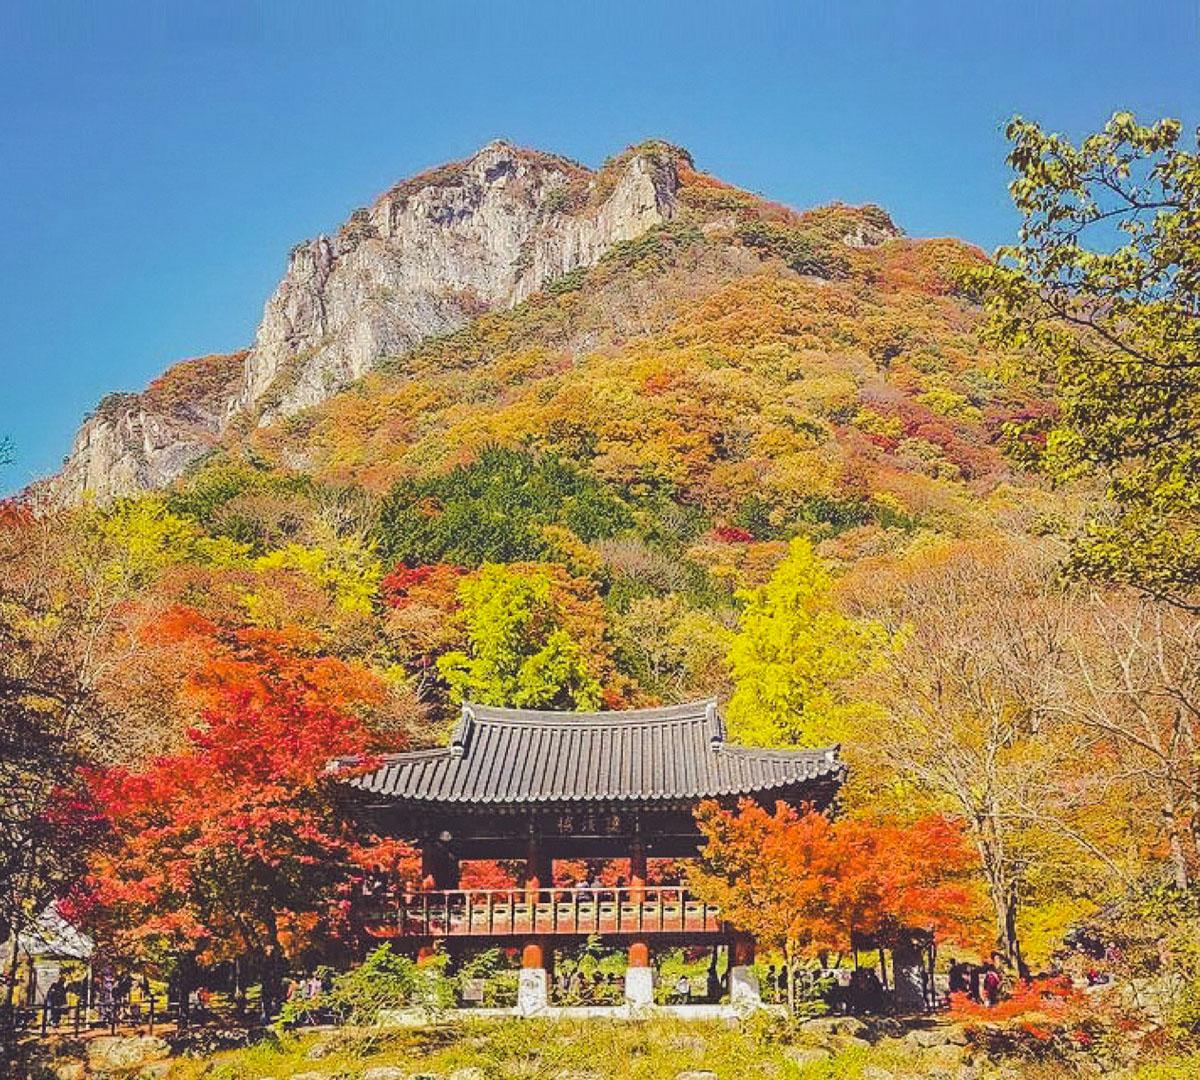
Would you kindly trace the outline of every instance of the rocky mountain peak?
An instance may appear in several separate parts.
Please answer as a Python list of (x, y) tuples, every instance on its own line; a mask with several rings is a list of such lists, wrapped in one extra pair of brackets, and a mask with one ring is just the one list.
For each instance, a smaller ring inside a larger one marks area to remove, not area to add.
[(321, 402), (366, 373), (382, 358), (402, 356), (425, 338), (453, 331), (486, 310), (517, 304), (550, 280), (597, 261), (612, 245), (633, 238), (675, 215), (678, 153), (664, 153), (659, 142), (632, 148), (595, 171), (562, 156), (526, 149), (497, 138), (467, 158), (408, 177), (354, 213), (331, 234), (321, 234), (292, 248), (283, 277), (268, 301), (251, 349), (234, 357), (206, 358), (177, 365), (163, 378), (171, 385), (190, 386), (188, 373), (207, 372), (192, 400), (155, 391), (112, 396), (83, 423), (61, 473), (48, 482), (53, 497), (70, 502), (92, 497), (100, 501), (168, 483), (215, 444), (230, 424), (263, 424)]
[(334, 235), (317, 237), (293, 249), (286, 274), (268, 302), (237, 394), (229, 403), (228, 418), (245, 412), (261, 423), (320, 402), (364, 374), (382, 357), (403, 355), (424, 338), (454, 330), (485, 309), (518, 303), (551, 279), (597, 260), (612, 244), (632, 238), (674, 215), (678, 181), (673, 167), (663, 159), (635, 151), (610, 172), (595, 173), (566, 159), (493, 141), (468, 158), (404, 180), (351, 217)]

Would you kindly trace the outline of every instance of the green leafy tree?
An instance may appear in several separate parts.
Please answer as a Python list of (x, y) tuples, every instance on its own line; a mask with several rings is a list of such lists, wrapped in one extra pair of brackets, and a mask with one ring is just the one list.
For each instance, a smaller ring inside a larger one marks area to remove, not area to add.
[(573, 466), (550, 456), (539, 457), (520, 451), (491, 446), (475, 460), (444, 475), (399, 483), (382, 505), (376, 534), (384, 557), (413, 565), (447, 562), (471, 567), (491, 562), (543, 559), (553, 554), (553, 546), (545, 537), (543, 526), (562, 525), (586, 542), (614, 535), (632, 526), (632, 515), (627, 505), (604, 485)]
[(1030, 374), (1054, 387), (1057, 412), (1016, 426), (1017, 443), (1059, 480), (1097, 474), (1107, 482), (1108, 501), (1094, 511), (1072, 548), (1071, 568), (1090, 578), (1128, 583), (1177, 602), (1187, 602), (1200, 578), (1200, 285), (1200, 155), (1180, 145), (1181, 125), (1173, 119), (1142, 126), (1128, 113), (1116, 113), (1102, 130), (1075, 144), (1019, 117), (1007, 126), (1012, 148), (1007, 160), (1017, 173), (1009, 188), (1024, 221), (1018, 244), (1000, 249), (996, 264), (970, 275), (982, 290), (990, 317), (986, 329), (994, 341), (1018, 351)]
[(842, 741), (853, 722), (863, 714), (863, 706), (843, 691), (844, 681), (877, 656), (887, 640), (884, 629), (875, 622), (851, 618), (834, 607), (832, 575), (806, 538), (793, 539), (788, 554), (765, 585), (738, 594), (744, 605), (738, 630), (728, 654), (735, 687), (726, 712), (731, 732), (738, 741), (761, 745), (784, 744), (812, 745)]
[(487, 564), (458, 587), (467, 633), (467, 649), (445, 653), (438, 661), (438, 669), (449, 684), (455, 701), (470, 700), (497, 706), (593, 709), (601, 704), (601, 686), (589, 668), (587, 655), (562, 624), (562, 614), (555, 603), (550, 575), (542, 570)]

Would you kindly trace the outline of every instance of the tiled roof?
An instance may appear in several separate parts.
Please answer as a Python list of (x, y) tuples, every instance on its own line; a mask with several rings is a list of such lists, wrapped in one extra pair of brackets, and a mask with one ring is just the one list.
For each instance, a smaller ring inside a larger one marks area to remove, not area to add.
[(448, 747), (387, 756), (375, 771), (347, 779), (353, 787), (400, 802), (515, 805), (584, 801), (667, 801), (756, 794), (818, 781), (839, 783), (845, 772), (835, 749), (779, 750), (732, 746), (726, 743), (724, 727), (714, 701), (660, 708), (613, 712), (581, 713), (516, 710), (466, 704)]

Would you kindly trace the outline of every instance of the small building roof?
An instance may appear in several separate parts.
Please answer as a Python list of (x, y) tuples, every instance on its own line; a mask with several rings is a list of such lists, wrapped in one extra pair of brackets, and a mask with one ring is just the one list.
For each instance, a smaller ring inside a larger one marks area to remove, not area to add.
[(659, 708), (592, 713), (519, 710), (465, 703), (448, 747), (388, 755), (374, 771), (346, 779), (352, 787), (395, 801), (435, 804), (527, 805), (578, 802), (674, 802), (768, 793), (816, 782), (838, 785), (846, 772), (835, 748), (795, 750), (762, 749), (728, 745), (715, 700)]
[(31, 957), (88, 960), (93, 952), (93, 940), (64, 916), (54, 902), (43, 910), (34, 923), (19, 935), (19, 949)]

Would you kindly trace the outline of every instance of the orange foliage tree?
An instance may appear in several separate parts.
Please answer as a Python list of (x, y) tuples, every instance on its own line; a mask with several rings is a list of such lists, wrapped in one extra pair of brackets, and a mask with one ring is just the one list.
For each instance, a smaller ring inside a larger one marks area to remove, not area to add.
[(852, 934), (870, 935), (882, 941), (895, 940), (908, 929), (926, 929), (939, 938), (974, 939), (982, 906), (972, 879), (978, 862), (959, 822), (936, 814), (914, 821), (841, 819), (836, 821), (808, 807), (802, 813), (780, 801), (773, 813), (745, 798), (735, 813), (710, 801), (701, 804), (695, 815), (705, 842), (701, 861), (689, 870), (689, 885), (705, 900), (720, 907), (724, 919), (763, 943), (783, 950), (790, 970), (797, 957), (847, 947)]
[(186, 975), (189, 966), (241, 955), (271, 965), (269, 958), (297, 951), (316, 934), (342, 931), (354, 881), (383, 867), (393, 873), (414, 853), (404, 844), (357, 836), (336, 808), (330, 761), (352, 755), (368, 767), (374, 740), (351, 708), (365, 693), (351, 666), (333, 658), (307, 655), (289, 635), (259, 631), (220, 632), (193, 613), (178, 610), (161, 627), (166, 637), (202, 636), (208, 643), (206, 663), (192, 676), (192, 690), (203, 699), (202, 722), (188, 729), (183, 748), (135, 768), (114, 767), (90, 773), (90, 787), (109, 827), (109, 841), (93, 862), (90, 875), (73, 899), (76, 911), (119, 950), (149, 961), (178, 957)]

